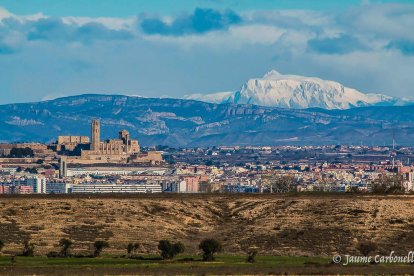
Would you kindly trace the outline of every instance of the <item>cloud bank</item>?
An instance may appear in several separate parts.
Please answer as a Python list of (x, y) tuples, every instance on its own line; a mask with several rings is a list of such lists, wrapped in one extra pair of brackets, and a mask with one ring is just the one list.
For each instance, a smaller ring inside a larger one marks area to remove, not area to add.
[(157, 17), (155, 18), (144, 18), (140, 24), (140, 26), (145, 34), (173, 35), (202, 34), (211, 31), (228, 29), (229, 26), (241, 23), (242, 19), (239, 15), (232, 11), (228, 11), (222, 12), (211, 9), (206, 9), (196, 8), (193, 14), (179, 16), (173, 19), (172, 22), (166, 22), (162, 19)]
[(164, 16), (145, 14), (127, 18), (52, 17), (42, 14), (19, 16), (0, 7), (0, 68), (8, 68), (0, 74), (1, 91), (0, 103), (32, 101), (55, 95), (70, 95), (82, 93), (114, 93), (180, 97), (186, 94), (198, 92), (232, 91), (237, 89), (246, 79), (263, 75), (267, 71), (274, 68), (283, 73), (313, 76), (338, 81), (362, 91), (383, 93), (395, 96), (413, 96), (414, 40), (414, 5), (400, 4), (367, 4), (339, 11), (280, 10), (259, 11), (251, 10), (240, 13), (230, 10), (218, 10), (206, 8), (196, 8), (193, 12)]

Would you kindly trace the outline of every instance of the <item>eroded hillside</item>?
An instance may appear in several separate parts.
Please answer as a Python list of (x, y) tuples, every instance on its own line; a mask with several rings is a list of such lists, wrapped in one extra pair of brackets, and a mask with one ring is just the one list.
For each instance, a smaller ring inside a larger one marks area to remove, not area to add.
[(77, 252), (90, 252), (92, 243), (99, 239), (108, 240), (111, 246), (107, 253), (124, 254), (126, 245), (133, 240), (142, 243), (141, 253), (156, 252), (157, 242), (161, 239), (172, 239), (182, 241), (189, 252), (197, 252), (198, 241), (206, 237), (213, 237), (222, 241), (226, 252), (237, 253), (253, 244), (267, 254), (284, 255), (323, 255), (356, 253), (355, 244), (360, 240), (371, 238), (378, 244), (378, 251), (386, 253), (392, 251), (406, 253), (414, 248), (414, 196), (363, 196), (359, 197), (343, 196), (284, 196), (262, 195), (134, 195), (132, 196), (84, 196), (76, 198), (72, 196), (16, 197), (0, 197), (0, 239), (6, 243), (5, 252), (20, 252), (24, 240), (29, 240), (36, 244), (36, 253), (43, 254), (56, 249), (59, 239), (66, 237), (73, 240)]

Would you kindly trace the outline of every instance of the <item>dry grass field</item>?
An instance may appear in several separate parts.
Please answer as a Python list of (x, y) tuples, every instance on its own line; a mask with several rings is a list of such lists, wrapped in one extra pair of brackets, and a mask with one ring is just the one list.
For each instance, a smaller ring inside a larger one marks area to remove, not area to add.
[(259, 254), (285, 256), (331, 256), (335, 254), (357, 254), (356, 245), (359, 240), (370, 239), (378, 243), (378, 254), (388, 254), (392, 249), (398, 253), (405, 254), (414, 248), (414, 196), (388, 196), (320, 195), (233, 195), (211, 194), (188, 195), (176, 194), (162, 194), (158, 195), (103, 195), (61, 196), (57, 195), (39, 196), (0, 196), (0, 240), (5, 242), (4, 253), (20, 253), (24, 240), (29, 240), (36, 245), (36, 255), (43, 255), (51, 251), (58, 251), (58, 240), (64, 237), (74, 240), (74, 253), (90, 253), (94, 240), (107, 240), (112, 246), (104, 252), (111, 255), (126, 254), (126, 245), (130, 242), (138, 242), (142, 245), (139, 253), (146, 254), (157, 253), (157, 242), (162, 239), (180, 240), (186, 247), (186, 254), (197, 254), (199, 241), (207, 237), (216, 238), (222, 242), (226, 254), (244, 254), (244, 250), (250, 246), (257, 246), (261, 249)]

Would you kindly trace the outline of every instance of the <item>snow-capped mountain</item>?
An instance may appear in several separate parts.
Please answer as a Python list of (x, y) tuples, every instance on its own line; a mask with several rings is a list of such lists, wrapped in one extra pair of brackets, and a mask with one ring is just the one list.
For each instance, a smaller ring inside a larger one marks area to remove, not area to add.
[(373, 106), (381, 105), (382, 106), (404, 105), (414, 103), (412, 100), (398, 98), (380, 94), (366, 94), (351, 88), (346, 87), (337, 82), (324, 80), (317, 78), (292, 75), (283, 75), (273, 70), (265, 74), (263, 78), (251, 79), (244, 84), (239, 91), (233, 92), (224, 92), (204, 95), (202, 94), (194, 94), (185, 96), (184, 98), (214, 103), (252, 104), (266, 106), (301, 109), (315, 107), (327, 109), (346, 109), (354, 107)]

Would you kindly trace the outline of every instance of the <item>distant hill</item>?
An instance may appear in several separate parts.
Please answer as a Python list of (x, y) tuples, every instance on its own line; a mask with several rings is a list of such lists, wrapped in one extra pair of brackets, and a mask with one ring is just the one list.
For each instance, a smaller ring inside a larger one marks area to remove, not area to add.
[(273, 69), (262, 78), (256, 78), (248, 80), (239, 91), (233, 92), (223, 92), (204, 95), (202, 94), (194, 94), (185, 96), (184, 98), (216, 103), (254, 104), (264, 106), (301, 109), (307, 108), (342, 109), (347, 109), (355, 107), (376, 106), (400, 106), (414, 103), (412, 100), (393, 97), (380, 94), (366, 94), (351, 88), (346, 87), (337, 82), (324, 80), (317, 78), (292, 75), (283, 75)]
[(117, 136), (117, 132), (124, 128), (130, 131), (132, 137), (138, 138), (143, 145), (198, 146), (229, 145), (310, 145), (337, 144), (391, 144), (393, 132), (399, 145), (414, 145), (414, 106), (367, 107), (342, 110), (310, 109), (300, 110), (258, 106), (253, 105), (219, 104), (207, 103), (193, 100), (148, 98), (113, 95), (81, 95), (40, 102), (4, 105), (0, 106), (0, 141), (38, 141), (45, 142), (56, 140), (58, 135), (89, 135), (91, 118), (101, 118), (102, 138), (109, 138)]

